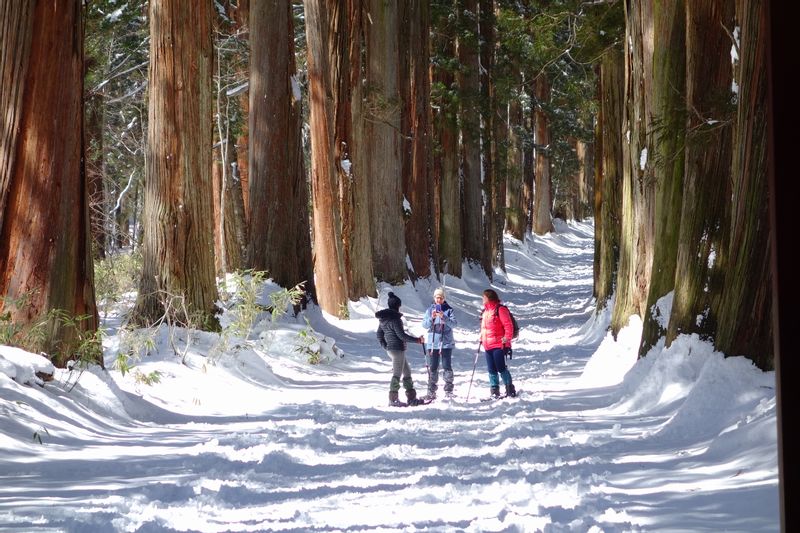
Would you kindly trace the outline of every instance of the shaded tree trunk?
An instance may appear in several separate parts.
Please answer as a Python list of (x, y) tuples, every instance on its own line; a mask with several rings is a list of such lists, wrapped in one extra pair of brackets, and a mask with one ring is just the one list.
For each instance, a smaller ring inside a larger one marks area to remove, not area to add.
[(623, 133), (625, 60), (621, 51), (611, 50), (602, 58), (600, 74), (600, 109), (598, 121), (598, 169), (595, 174), (595, 197), (600, 199), (599, 206), (596, 199), (595, 208), (597, 242), (595, 255), (598, 260), (595, 290), (598, 311), (603, 309), (614, 291), (614, 282), (616, 278), (620, 251), (621, 211), (621, 192), (623, 180)]
[(408, 146), (408, 168), (403, 171), (404, 195), (411, 207), (406, 219), (405, 241), (414, 275), (418, 277), (428, 277), (431, 273), (431, 260), (434, 250), (431, 231), (433, 215), (431, 196), (433, 189), (429, 172), (429, 153), (430, 137), (429, 112), (430, 103), (429, 50), (430, 17), (428, 0), (408, 0), (402, 4), (401, 10), (408, 14), (408, 23), (399, 25), (399, 35), (408, 37), (407, 58), (407, 76), (407, 107), (403, 106), (403, 144)]
[(366, 151), (369, 155), (370, 196), (370, 212), (381, 215), (370, 218), (374, 274), (378, 280), (396, 284), (407, 278), (400, 144), (400, 96), (398, 86), (399, 61), (398, 38), (398, 5), (392, 0), (368, 0), (367, 7), (371, 23), (366, 25), (367, 45), (367, 89), (365, 115)]
[(370, 177), (368, 173), (369, 158), (366, 148), (364, 113), (364, 91), (365, 65), (361, 55), (365, 47), (364, 36), (364, 0), (348, 0), (343, 8), (341, 29), (333, 33), (337, 36), (338, 59), (342, 65), (332, 71), (338, 73), (336, 97), (336, 130), (335, 149), (336, 167), (342, 189), (344, 219), (343, 235), (345, 263), (348, 276), (348, 292), (350, 300), (357, 300), (365, 296), (377, 297), (372, 261), (370, 226)]
[[(523, 190), (524, 164), (524, 149), (521, 131), (523, 127), (524, 111), (520, 98), (514, 98), (509, 102), (508, 123), (508, 160), (506, 178), (506, 206), (505, 225), (509, 233), (518, 240), (524, 240), (526, 229), (526, 214)], [(521, 85), (521, 76), (517, 73), (517, 82)]]
[(89, 199), (90, 223), (90, 228), (92, 239), (92, 254), (94, 258), (100, 259), (105, 258), (109, 232), (108, 220), (109, 216), (105, 190), (104, 153), (103, 131), (104, 121), (104, 96), (100, 93), (98, 94), (84, 96), (86, 122), (84, 134), (85, 157)]
[[(684, 149), (686, 130), (686, 39), (686, 15), (683, 1), (654, 2), (653, 19), (654, 29), (652, 102), (651, 106), (653, 117), (649, 127), (652, 132), (652, 143), (655, 149), (651, 156), (654, 160), (655, 200), (654, 234), (652, 271), (639, 351), (639, 356), (644, 356), (666, 332), (667, 321), (669, 317), (661, 316), (656, 302), (675, 288), (675, 276), (680, 228), (689, 213), (681, 212), (684, 178)], [(697, 198), (692, 198), (691, 202), (696, 206)], [(714, 30), (707, 28), (710, 35)], [(717, 55), (707, 57), (721, 57)]]
[(594, 180), (594, 144), (579, 140), (577, 144), (576, 150), (579, 163), (579, 170), (577, 176), (576, 189), (576, 193), (573, 198), (573, 210), (575, 214), (575, 218), (580, 221), (585, 219), (591, 211), (589, 200), (591, 193), (592, 184)]
[(278, 285), (288, 288), (304, 282), (307, 287), (313, 285), (313, 278), (306, 178), (303, 170), (301, 136), (301, 101), (295, 68), (294, 37), (291, 3), (287, 0), (279, 2), (254, 2), (250, 7), (250, 108), (248, 129), (250, 141), (249, 157), (250, 217), (248, 243), (248, 266), (255, 270), (265, 270)]
[(765, 371), (775, 368), (772, 334), (775, 320), (772, 308), (772, 274), (770, 268), (770, 241), (775, 234), (770, 228), (768, 213), (767, 78), (767, 2), (738, 0), (736, 4), (736, 18), (741, 29), (740, 57), (737, 80), (739, 89), (734, 136), (732, 206), (729, 229), (722, 296), (714, 311), (717, 322), (715, 345), (718, 349), (729, 355), (745, 355)]
[(151, 42), (150, 49), (148, 125), (144, 213), (143, 270), (137, 305), (133, 315), (134, 322), (147, 324), (158, 320), (165, 312), (164, 297), (185, 297), (187, 313), (180, 309), (172, 309), (175, 320), (204, 328), (218, 329), (215, 305), (217, 298), (214, 272), (211, 161), (212, 149), (212, 43), (211, 39), (212, 3), (208, 0), (189, 4), (178, 0), (151, 0), (149, 8)]
[(523, 157), (522, 200), (524, 212), (525, 233), (532, 233), (533, 229), (533, 215), (535, 191), (535, 177), (536, 155), (534, 148), (535, 130), (535, 119), (536, 111), (534, 103), (535, 101), (535, 92), (530, 83), (524, 83), (525, 91), (531, 104), (523, 119), (524, 123), (525, 138), (523, 144)]
[[(448, 99), (444, 98), (431, 107), (432, 113), (431, 123), (434, 131), (436, 147), (433, 151), (434, 195), (434, 238), (437, 243), (440, 261), (439, 268), (446, 273), (458, 277), (462, 276), (462, 265), (463, 249), (462, 243), (461, 186), (458, 161), (458, 128), (457, 121), (458, 109), (453, 109), (452, 102)], [(456, 52), (455, 45), (456, 39), (453, 24), (449, 23), (431, 35), (437, 55), (454, 59)], [(445, 89), (445, 94), (455, 88), (455, 76), (451, 71), (436, 65), (432, 65), (432, 78)]]
[(549, 122), (541, 104), (550, 100), (550, 85), (546, 75), (542, 73), (535, 81), (535, 97), (536, 101), (535, 124), (535, 168), (534, 201), (532, 217), (532, 228), (534, 233), (543, 235), (553, 231), (551, 208), (553, 204), (549, 149), (550, 139)]
[(83, 40), (82, 5), (78, 0), (61, 0), (46, 2), (6, 2), (0, 14), (0, 109), (5, 122), (0, 131), (0, 312), (27, 332), (38, 323), (45, 322), (45, 336), (13, 340), (30, 351), (42, 351), (51, 355), (56, 366), (64, 367), (70, 359), (84, 358), (103, 365), (101, 347), (92, 343), (87, 351), (83, 340), (94, 333), (98, 325), (93, 279), (88, 188), (83, 157)]
[(652, 268), (654, 201), (654, 182), (652, 158), (646, 157), (653, 151), (646, 127), (652, 115), (649, 104), (652, 93), (653, 21), (652, 2), (626, 4), (626, 40), (625, 97), (625, 108), (622, 134), (627, 142), (623, 142), (623, 181), (621, 203), (620, 255), (611, 328), (615, 336), (634, 314), (643, 317), (645, 312)]
[(457, 0), (459, 23), (458, 55), (461, 66), (458, 78), (461, 100), (460, 122), (461, 130), (461, 173), (463, 177), (463, 217), (462, 222), (464, 259), (474, 263), (480, 263), (484, 254), (483, 221), (483, 203), (481, 177), (480, 119), (478, 104), (481, 86), (480, 81), (478, 37), (477, 0)]
[[(505, 195), (505, 182), (501, 194), (497, 172), (497, 163), (500, 159), (497, 154), (496, 121), (494, 114), (496, 107), (494, 83), (495, 40), (494, 31), (494, 0), (479, 0), (480, 72), (481, 96), (480, 100), (481, 122), (481, 156), (483, 175), (483, 190), (487, 203), (485, 212), (483, 238), (484, 242), (484, 252), (481, 260), (485, 273), (491, 278), (494, 265), (503, 265), (502, 228), (498, 219), (500, 206), (504, 206), (505, 202), (500, 197)], [(500, 241), (498, 246), (498, 233)]]
[(726, 226), (725, 212), (729, 204), (730, 194), (729, 183), (731, 178), (732, 134), (730, 100), (732, 69), (729, 61), (709, 62), (708, 57), (724, 57), (730, 53), (731, 41), (726, 31), (733, 28), (734, 6), (732, 0), (717, 0), (701, 3), (687, 3), (683, 16), (687, 22), (686, 35), (686, 122), (685, 177), (673, 301), (666, 341), (668, 346), (679, 334), (698, 333), (708, 335), (714, 331), (709, 311), (714, 299), (718, 298), (721, 289), (720, 276), (726, 268), (723, 247)]

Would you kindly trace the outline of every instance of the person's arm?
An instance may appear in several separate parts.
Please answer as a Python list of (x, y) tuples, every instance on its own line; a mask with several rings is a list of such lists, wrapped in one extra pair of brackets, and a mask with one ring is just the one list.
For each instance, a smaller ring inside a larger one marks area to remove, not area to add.
[(378, 330), (377, 328), (376, 336), (381, 346), (381, 347), (385, 349), (387, 345), (385, 338), (385, 334), (382, 327), (379, 325)]
[(432, 307), (430, 307), (426, 310), (422, 323), (422, 327), (428, 330), (432, 327), (433, 323), (432, 314)]
[(415, 337), (408, 334), (404, 331), (402, 321), (398, 318), (392, 321), (393, 329), (398, 338), (403, 340), (407, 342), (422, 343), (424, 342), (424, 337)]
[(445, 324), (451, 328), (452, 328), (458, 324), (455, 316), (453, 308), (449, 308), (444, 315)]

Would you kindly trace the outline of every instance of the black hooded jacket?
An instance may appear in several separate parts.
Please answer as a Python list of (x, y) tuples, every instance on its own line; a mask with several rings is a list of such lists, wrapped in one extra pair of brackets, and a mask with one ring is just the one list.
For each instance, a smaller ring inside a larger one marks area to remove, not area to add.
[(418, 338), (407, 334), (404, 330), (400, 312), (392, 309), (385, 309), (377, 312), (375, 315), (379, 320), (379, 326), (376, 333), (377, 338), (382, 347), (387, 350), (398, 351), (406, 351), (406, 341), (411, 342), (418, 342)]

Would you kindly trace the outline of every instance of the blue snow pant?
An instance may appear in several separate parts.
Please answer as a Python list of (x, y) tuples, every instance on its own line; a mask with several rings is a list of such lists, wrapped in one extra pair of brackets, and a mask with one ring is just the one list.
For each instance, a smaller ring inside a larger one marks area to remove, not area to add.
[(505, 354), (502, 348), (493, 348), (495, 349), (486, 350), (485, 353), (490, 387), (499, 387), (499, 378), (502, 377), (503, 382), (506, 387), (512, 384), (512, 378), (510, 373), (506, 366), (505, 359)]
[(443, 371), (444, 387), (445, 393), (452, 393), (454, 386), (454, 376), (452, 366), (452, 348), (445, 348), (443, 349), (434, 349), (429, 351), (426, 356), (428, 367), (428, 395), (434, 398), (438, 388), (439, 370), (440, 359)]

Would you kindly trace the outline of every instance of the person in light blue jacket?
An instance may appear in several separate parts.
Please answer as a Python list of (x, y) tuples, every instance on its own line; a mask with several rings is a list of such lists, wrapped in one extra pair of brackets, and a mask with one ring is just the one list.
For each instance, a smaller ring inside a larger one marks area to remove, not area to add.
[(440, 287), (434, 291), (433, 296), (434, 301), (426, 311), (422, 323), (422, 327), (428, 330), (425, 346), (428, 369), (428, 387), (427, 398), (431, 400), (435, 398), (438, 387), (440, 361), (443, 370), (444, 390), (446, 397), (452, 397), (454, 386), (454, 376), (452, 368), (452, 353), (454, 346), (453, 327), (458, 324), (454, 314), (454, 309), (446, 302), (444, 289)]

